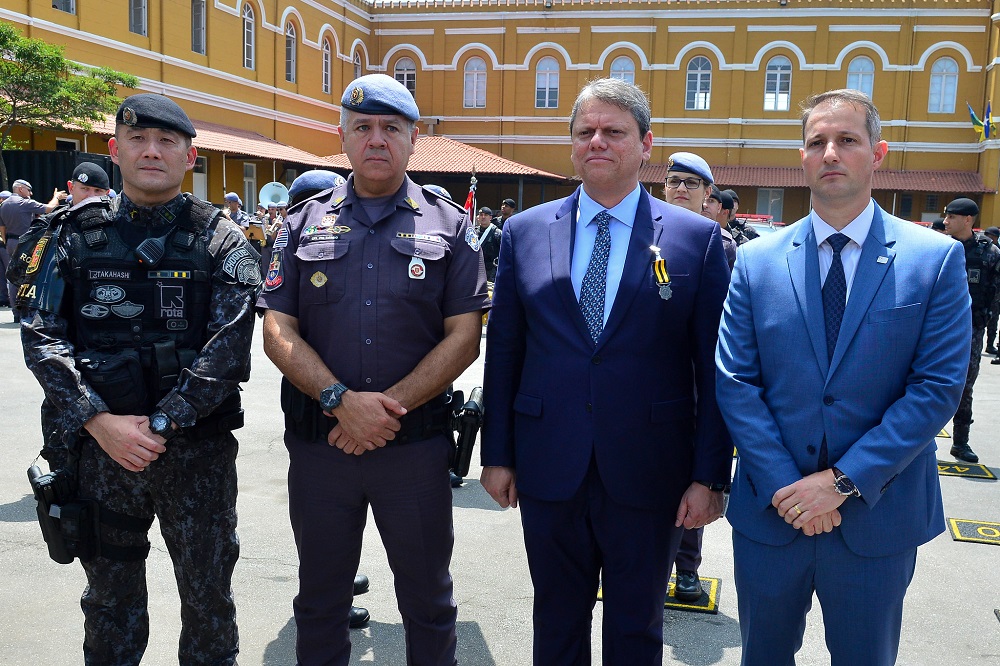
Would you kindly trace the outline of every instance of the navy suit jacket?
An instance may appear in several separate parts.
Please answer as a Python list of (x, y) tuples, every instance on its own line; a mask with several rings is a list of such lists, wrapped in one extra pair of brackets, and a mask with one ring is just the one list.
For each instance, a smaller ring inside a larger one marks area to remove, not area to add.
[[(579, 189), (573, 196), (536, 207), (512, 217), (504, 226), (487, 336), (484, 391), (485, 421), (482, 436), (482, 465), (514, 467), (518, 492), (540, 500), (558, 501), (570, 498), (581, 485), (593, 457), (609, 495), (629, 506), (674, 510), (693, 479), (717, 482), (729, 481), (732, 448), (715, 400), (714, 348), (729, 275), (718, 225), (704, 218), (641, 193), (620, 286), (606, 325), (595, 347), (590, 336), (571, 282), (571, 264)], [(662, 300), (653, 274), (651, 245), (659, 246), (671, 278), (672, 297)]]
[(740, 453), (727, 516), (736, 531), (762, 544), (785, 545), (801, 534), (777, 515), (770, 502), (775, 491), (821, 469), (819, 455), (825, 439), (829, 466), (836, 466), (859, 487), (863, 499), (849, 497), (841, 507), (843, 539), (854, 553), (868, 557), (898, 554), (928, 541), (945, 529), (935, 450), (935, 436), (955, 412), (965, 384), (971, 340), (970, 304), (962, 245), (949, 238), (890, 215), (876, 207), (873, 223), (863, 246), (832, 360), (828, 360), (816, 239), (809, 217), (789, 228), (740, 247), (721, 327), (717, 355), (719, 404)]

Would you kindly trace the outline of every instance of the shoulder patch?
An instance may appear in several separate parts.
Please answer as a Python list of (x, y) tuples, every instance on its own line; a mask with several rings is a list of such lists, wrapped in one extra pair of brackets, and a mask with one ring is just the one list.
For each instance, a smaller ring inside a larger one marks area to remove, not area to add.
[(474, 228), (470, 226), (466, 228), (465, 240), (466, 242), (472, 250), (478, 252), (480, 249), (480, 245), (479, 238)]

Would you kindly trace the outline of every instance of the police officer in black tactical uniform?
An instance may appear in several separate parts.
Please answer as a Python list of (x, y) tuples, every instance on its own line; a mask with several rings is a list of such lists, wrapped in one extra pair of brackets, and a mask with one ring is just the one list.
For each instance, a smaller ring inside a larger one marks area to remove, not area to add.
[(953, 420), (953, 444), (950, 452), (953, 457), (969, 463), (977, 463), (979, 459), (969, 444), (969, 435), (972, 422), (973, 387), (979, 373), (985, 330), (995, 298), (1000, 287), (1000, 251), (985, 234), (972, 231), (979, 210), (978, 204), (967, 198), (958, 198), (946, 205), (944, 222), (946, 233), (963, 244), (966, 256), (966, 268), (972, 305), (972, 319), (973, 331), (970, 362), (965, 389), (958, 409)]
[(115, 136), (109, 142), (110, 155), (122, 171), (123, 193), (114, 200), (94, 198), (55, 212), (33, 227), (15, 275), (23, 320), (21, 330), (26, 362), (46, 392), (43, 428), (50, 440), (43, 455), (53, 464), (74, 471), (79, 495), (100, 505), (99, 555), (81, 558), (88, 581), (81, 603), (85, 616), (84, 662), (88, 664), (139, 664), (150, 633), (144, 563), (149, 549), (147, 532), (155, 516), (174, 565), (181, 605), (182, 626), (178, 656), (180, 664), (235, 664), (239, 646), (231, 579), (240, 549), (236, 531), (236, 440), (230, 431), (243, 425), (237, 387), (248, 378), (255, 300), (261, 285), (258, 258), (239, 229), (212, 206), (180, 192), (183, 177), (195, 165), (194, 127), (177, 103), (157, 94), (140, 94), (127, 98), (117, 111)]
[(289, 511), (299, 559), (299, 590), (293, 604), (296, 627), (296, 654), (300, 664), (346, 665), (350, 659), (348, 616), (352, 603), (352, 579), (358, 568), (369, 505), (378, 527), (395, 580), (397, 599), (406, 635), (406, 663), (448, 666), (455, 664), (457, 610), (449, 567), (454, 542), (449, 464), (452, 447), (448, 388), (479, 354), (482, 311), (488, 307), (485, 273), (476, 232), (462, 206), (416, 185), (405, 172), (416, 141), (419, 112), (410, 91), (390, 77), (374, 73), (350, 82), (343, 96), (339, 132), (353, 171), (346, 184), (297, 205), (274, 243), (259, 307), (264, 309), (264, 350), (283, 374), (281, 403), (285, 414), (285, 443), (289, 453)]

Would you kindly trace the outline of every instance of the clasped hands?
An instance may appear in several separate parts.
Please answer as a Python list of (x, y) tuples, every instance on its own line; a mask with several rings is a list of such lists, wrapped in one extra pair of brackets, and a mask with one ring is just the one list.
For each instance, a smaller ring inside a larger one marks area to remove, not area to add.
[(830, 532), (841, 524), (841, 516), (838, 508), (847, 498), (836, 491), (834, 484), (834, 472), (828, 469), (807, 476), (775, 492), (771, 502), (780, 517), (807, 536)]
[(346, 454), (361, 455), (367, 451), (385, 446), (388, 441), (394, 439), (401, 426), (399, 420), (407, 411), (398, 401), (381, 393), (348, 391), (343, 394), (341, 405), (336, 408), (335, 413), (326, 415), (337, 418), (338, 422), (328, 435), (328, 443), (340, 449)]

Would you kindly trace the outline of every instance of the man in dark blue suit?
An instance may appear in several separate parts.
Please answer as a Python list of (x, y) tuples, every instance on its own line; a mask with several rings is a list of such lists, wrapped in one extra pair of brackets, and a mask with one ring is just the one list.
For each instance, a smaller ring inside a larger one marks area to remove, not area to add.
[(963, 248), (958, 242), (887, 214), (871, 198), (873, 174), (888, 153), (876, 108), (862, 92), (841, 89), (812, 97), (804, 105), (801, 160), (814, 207), (810, 215), (789, 228), (740, 247), (719, 333), (717, 396), (740, 454), (727, 516), (733, 527), (734, 559), (744, 666), (794, 665), (814, 593), (820, 601), (833, 666), (890, 666), (896, 662), (904, 596), (914, 571), (917, 548), (944, 530), (934, 437), (955, 411), (964, 388), (972, 327)]
[(504, 226), (488, 336), (484, 390), (486, 419), (482, 439), (483, 485), (500, 506), (520, 506), (528, 561), (534, 587), (534, 664), (546, 666), (590, 664), (592, 612), (600, 582), (604, 599), (603, 663), (655, 666), (661, 664), (663, 603), (682, 525), (690, 530), (714, 521), (722, 511), (722, 490), (730, 480), (731, 444), (715, 402), (713, 349), (729, 274), (717, 225), (695, 214), (655, 199), (640, 187), (637, 172), (652, 148), (649, 102), (641, 90), (620, 80), (604, 79), (587, 84), (577, 99), (570, 120), (573, 163), (584, 184), (572, 196), (516, 214)]

